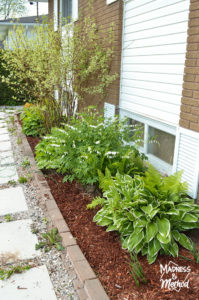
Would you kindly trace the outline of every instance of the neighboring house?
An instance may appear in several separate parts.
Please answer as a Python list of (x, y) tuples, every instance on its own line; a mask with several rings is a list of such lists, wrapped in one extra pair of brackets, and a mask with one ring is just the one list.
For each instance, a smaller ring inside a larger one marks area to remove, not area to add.
[(9, 33), (14, 30), (14, 26), (16, 26), (20, 24), (24, 26), (26, 28), (26, 32), (27, 36), (31, 36), (32, 35), (32, 31), (35, 25), (40, 25), (41, 22), (42, 24), (42, 20), (43, 16), (39, 16), (38, 18), (35, 16), (32, 16), (28, 17), (23, 17), (15, 19), (0, 20), (0, 47), (3, 48), (3, 44), (6, 40), (9, 46)]
[[(164, 173), (171, 174), (176, 171), (183, 170), (183, 179), (189, 183), (189, 195), (196, 199), (198, 194), (199, 152), (199, 4), (198, 0), (95, 0), (93, 3), (96, 20), (103, 28), (108, 28), (111, 22), (115, 22), (115, 35), (116, 55), (111, 70), (120, 74), (120, 78), (111, 85), (105, 102), (111, 104), (118, 108), (121, 117), (128, 117), (132, 124), (142, 124), (144, 131), (144, 139), (142, 147), (142, 151), (147, 154), (151, 163)], [(57, 20), (60, 13), (66, 17), (70, 15), (77, 20), (79, 10), (84, 11), (88, 4), (88, 0), (49, 0), (49, 14)], [(159, 144), (147, 142), (150, 136), (155, 136)], [(96, 104), (96, 100), (92, 98), (92, 104)]]

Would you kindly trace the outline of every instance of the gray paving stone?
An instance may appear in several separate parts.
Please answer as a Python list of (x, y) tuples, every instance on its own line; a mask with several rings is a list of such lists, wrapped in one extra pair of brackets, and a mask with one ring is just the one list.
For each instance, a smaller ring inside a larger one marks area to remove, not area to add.
[(1, 134), (0, 137), (0, 152), (7, 151), (11, 150), (11, 142), (9, 141), (2, 141), (1, 138)]
[(1, 140), (1, 135), (4, 134), (8, 134), (8, 129), (6, 128), (0, 128), (0, 142)]
[(6, 128), (7, 126), (7, 124), (3, 121), (0, 120), (0, 128)]
[(16, 261), (19, 259), (30, 259), (40, 255), (41, 252), (39, 250), (35, 251), (35, 245), (38, 241), (36, 235), (32, 234), (31, 229), (32, 220), (28, 219), (24, 220), (20, 220), (11, 222), (1, 223), (0, 224), (0, 264), (2, 260), (6, 263)]
[(1, 142), (8, 141), (10, 140), (9, 135), (10, 134), (2, 134), (0, 138), (0, 140)]
[(0, 112), (0, 118), (5, 118), (6, 114), (4, 112)]
[(5, 152), (0, 152), (0, 167), (5, 165), (14, 164), (14, 159), (12, 151), (7, 151)]
[(24, 190), (20, 187), (15, 187), (17, 188), (11, 188), (0, 190), (0, 216), (4, 216), (2, 215), (17, 213), (15, 212), (27, 211), (28, 209), (23, 191)]
[(5, 300), (27, 300), (25, 299), (32, 300), (55, 300), (57, 299), (51, 282), (48, 273), (46, 266), (42, 266), (35, 268), (33, 268), (21, 274), (15, 274), (9, 279), (0, 283), (0, 299)]
[(18, 179), (17, 171), (15, 166), (11, 166), (11, 165), (9, 166), (1, 166), (0, 169), (0, 184), (2, 184), (6, 183), (11, 180), (13, 180), (17, 181)]

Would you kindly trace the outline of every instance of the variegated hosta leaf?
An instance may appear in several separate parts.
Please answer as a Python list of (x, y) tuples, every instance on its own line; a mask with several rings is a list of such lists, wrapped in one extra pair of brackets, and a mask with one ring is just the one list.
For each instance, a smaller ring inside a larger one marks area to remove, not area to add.
[(179, 249), (177, 243), (174, 241), (172, 241), (170, 245), (168, 250), (170, 254), (174, 257), (177, 257), (178, 255), (178, 251)]
[(147, 259), (149, 263), (150, 264), (154, 263), (157, 257), (157, 255), (153, 256), (150, 256), (148, 253), (147, 255)]
[(160, 243), (165, 244), (166, 244), (170, 243), (171, 239), (170, 233), (167, 237), (166, 237), (162, 235), (159, 233), (157, 235), (157, 239), (158, 239)]
[(134, 251), (137, 255), (143, 248), (144, 244), (143, 240), (134, 248)]
[(161, 249), (161, 245), (157, 238), (154, 238), (148, 245), (148, 253), (150, 257), (153, 257), (158, 254), (159, 250)]
[(147, 221), (146, 220), (142, 218), (142, 219), (137, 220), (134, 222), (134, 226), (135, 228), (140, 227), (145, 227), (147, 225)]
[(192, 214), (190, 213), (186, 213), (183, 219), (182, 220), (183, 222), (187, 222), (194, 223), (198, 221), (198, 218)]
[(146, 215), (148, 215), (153, 211), (153, 207), (150, 203), (148, 206), (142, 206), (141, 209)]
[(193, 243), (186, 235), (175, 230), (175, 231), (172, 232), (172, 234), (175, 240), (185, 248), (191, 251), (193, 251)]
[(160, 219), (158, 219), (157, 222), (158, 227), (158, 231), (161, 236), (165, 238), (169, 236), (170, 232), (170, 223), (168, 219), (164, 218)]
[(148, 223), (146, 226), (146, 242), (149, 243), (156, 235), (158, 231), (158, 227), (156, 223), (150, 222), (152, 223)]
[(138, 233), (135, 231), (129, 236), (127, 244), (128, 245), (128, 249), (129, 251), (133, 251), (136, 246), (143, 240), (144, 236), (144, 232), (142, 231), (141, 231)]
[(171, 209), (167, 211), (166, 214), (169, 215), (179, 215), (179, 210), (175, 209)]
[(153, 209), (149, 214), (150, 219), (153, 219), (155, 215), (159, 212), (159, 209)]

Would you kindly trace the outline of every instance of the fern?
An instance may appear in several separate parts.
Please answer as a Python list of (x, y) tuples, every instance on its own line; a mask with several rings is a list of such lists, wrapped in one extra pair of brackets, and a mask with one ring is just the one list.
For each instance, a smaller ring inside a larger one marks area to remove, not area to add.
[(96, 197), (91, 203), (87, 205), (87, 209), (93, 209), (97, 207), (97, 206), (101, 206), (102, 207), (105, 202), (105, 199), (104, 198)]

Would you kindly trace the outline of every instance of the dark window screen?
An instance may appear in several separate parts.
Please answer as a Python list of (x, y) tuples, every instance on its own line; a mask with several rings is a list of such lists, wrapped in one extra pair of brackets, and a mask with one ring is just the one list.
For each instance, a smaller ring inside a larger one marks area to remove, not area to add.
[(68, 22), (70, 22), (72, 18), (72, 0), (63, 0), (62, 12), (62, 16), (65, 18), (67, 18)]

